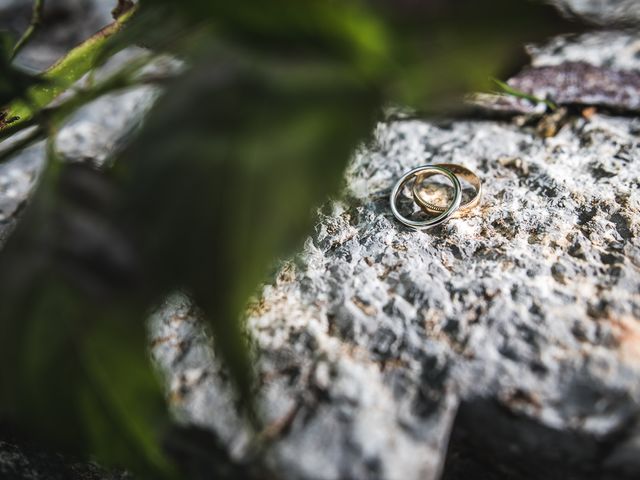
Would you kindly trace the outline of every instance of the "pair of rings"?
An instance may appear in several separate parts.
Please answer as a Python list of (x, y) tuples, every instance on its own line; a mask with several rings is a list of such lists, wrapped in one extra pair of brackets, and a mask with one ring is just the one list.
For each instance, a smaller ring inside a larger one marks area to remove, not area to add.
[[(390, 196), (391, 209), (396, 219), (406, 226), (418, 230), (425, 230), (441, 224), (457, 213), (467, 211), (478, 205), (482, 192), (482, 185), (480, 179), (474, 172), (463, 166), (455, 164), (430, 164), (418, 167), (404, 174), (395, 185)], [(422, 186), (425, 179), (438, 174), (444, 175), (451, 183), (453, 187), (453, 198), (447, 206), (443, 207), (429, 202)], [(411, 189), (414, 202), (427, 214), (434, 215), (424, 220), (413, 220), (401, 214), (398, 208), (398, 199), (404, 188), (413, 179), (413, 185)], [(474, 189), (474, 193), (470, 199), (462, 203), (462, 190), (460, 178), (469, 183)]]

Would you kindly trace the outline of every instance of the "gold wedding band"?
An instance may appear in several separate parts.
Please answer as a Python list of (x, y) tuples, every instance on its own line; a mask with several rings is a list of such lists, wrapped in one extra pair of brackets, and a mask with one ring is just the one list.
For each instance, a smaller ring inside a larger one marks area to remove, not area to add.
[[(466, 167), (456, 164), (443, 163), (435, 165), (451, 171), (455, 176), (467, 181), (474, 189), (475, 193), (471, 199), (464, 203), (460, 204), (456, 214), (465, 212), (473, 208), (479, 204), (482, 193), (482, 184), (478, 175)], [(415, 202), (421, 207), (424, 212), (432, 214), (437, 213), (441, 213), (448, 208), (431, 203), (424, 197), (424, 189), (421, 188), (423, 181), (435, 173), (427, 170), (427, 172), (422, 172), (417, 175), (413, 184), (412, 191)]]

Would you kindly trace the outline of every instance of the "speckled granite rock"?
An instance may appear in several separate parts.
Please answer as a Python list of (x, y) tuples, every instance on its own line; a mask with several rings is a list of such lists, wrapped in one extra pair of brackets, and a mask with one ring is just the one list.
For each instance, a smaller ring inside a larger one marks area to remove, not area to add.
[[(266, 286), (250, 310), (248, 330), (254, 342), (261, 403), (273, 442), (267, 464), (287, 478), (330, 479), (346, 478), (415, 479), (438, 478), (453, 428), (452, 452), (475, 452), (485, 471), (468, 472), (449, 464), (444, 478), (468, 478), (500, 468), (504, 478), (613, 478), (640, 474), (640, 426), (635, 425), (640, 413), (640, 178), (639, 119), (597, 114), (570, 119), (553, 138), (540, 138), (534, 130), (505, 122), (473, 121), (396, 121), (378, 126), (375, 142), (358, 153), (347, 171), (345, 199), (328, 204), (303, 251), (283, 267), (273, 284)], [(187, 299), (177, 294), (151, 320), (154, 355), (166, 377), (174, 409), (181, 420), (212, 429), (240, 459), (247, 439), (220, 369)], [(426, 162), (458, 162), (478, 171), (484, 180), (485, 197), (478, 210), (428, 232), (409, 232), (394, 220), (388, 208), (388, 194), (395, 180), (406, 170)]]
[(576, 37), (568, 36), (560, 36), (542, 45), (529, 45), (526, 49), (531, 58), (532, 67), (539, 67), (557, 65), (568, 62), (582, 62), (599, 67), (606, 67), (621, 70), (640, 70), (639, 54), (640, 50), (640, 38), (632, 32), (605, 30), (580, 35)]
[(640, 22), (640, 4), (635, 0), (547, 0), (547, 3), (552, 4), (567, 14), (571, 16), (586, 20), (598, 25), (609, 25), (613, 24), (630, 25), (638, 25)]

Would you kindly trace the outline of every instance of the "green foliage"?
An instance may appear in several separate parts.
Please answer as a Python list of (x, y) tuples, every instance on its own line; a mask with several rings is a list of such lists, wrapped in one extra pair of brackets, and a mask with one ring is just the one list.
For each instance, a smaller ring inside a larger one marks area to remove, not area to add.
[(98, 454), (103, 461), (128, 466), (141, 472), (169, 472), (158, 443), (163, 425), (169, 426), (161, 389), (149, 361), (142, 320), (149, 305), (142, 305), (138, 296), (129, 295), (135, 273), (121, 257), (126, 255), (127, 247), (108, 221), (108, 208), (101, 206), (88, 186), (104, 191), (104, 179), (94, 177), (97, 173), (78, 167), (67, 167), (59, 174), (55, 165), (51, 165), (31, 206), (0, 259), (0, 289), (5, 300), (0, 303), (0, 336), (2, 343), (0, 354), (0, 413), (55, 445), (57, 449)]
[(44, 6), (44, 0), (33, 0), (33, 8), (31, 22), (27, 29), (13, 47), (10, 58), (14, 59), (22, 48), (27, 45), (35, 33), (37, 28), (41, 25)]
[(209, 54), (171, 88), (173, 92), (158, 104), (143, 132), (124, 154), (120, 164), (126, 187), (121, 218), (127, 218), (131, 229), (136, 232), (149, 281), (158, 293), (187, 285), (212, 322), (215, 338), (244, 394), (248, 395), (250, 366), (245, 356), (238, 322), (247, 300), (276, 258), (290, 250), (309, 230), (313, 207), (335, 191), (347, 159), (357, 144), (371, 129), (379, 103), (376, 92), (362, 86), (354, 72), (321, 58), (303, 62), (285, 58), (257, 59), (238, 51), (232, 56), (222, 49)]
[[(24, 98), (29, 88), (33, 88), (38, 85), (43, 85), (42, 79), (26, 73), (14, 67), (11, 63), (11, 54), (13, 46), (13, 42), (7, 33), (0, 32), (0, 105), (4, 105), (16, 99), (20, 99)], [(0, 127), (8, 115), (0, 110)]]
[(175, 288), (188, 289), (205, 313), (219, 349), (251, 417), (252, 368), (241, 321), (247, 300), (276, 262), (301, 242), (311, 229), (314, 208), (338, 191), (342, 171), (357, 145), (365, 140), (385, 104), (400, 102), (426, 111), (450, 102), (452, 95), (480, 87), (500, 68), (520, 41), (549, 31), (549, 22), (532, 23), (542, 7), (508, 0), (489, 2), (425, 2), (425, 8), (407, 8), (404, 3), (323, 0), (248, 2), (142, 0), (138, 10), (121, 16), (115, 24), (85, 42), (36, 79), (11, 67), (5, 54), (0, 74), (0, 104), (8, 104), (4, 114), (20, 119), (0, 126), (0, 137), (36, 125), (35, 134), (25, 145), (57, 130), (71, 112), (99, 95), (135, 84), (137, 69), (130, 66), (53, 107), (51, 100), (122, 47), (134, 42), (177, 55), (186, 62), (185, 73), (165, 85), (166, 93), (152, 111), (142, 131), (120, 157), (109, 175), (62, 165), (52, 158), (34, 201), (0, 257), (0, 413), (44, 440), (108, 463), (124, 465), (150, 477), (173, 473), (160, 447), (163, 430), (169, 423), (162, 396), (146, 353), (143, 321), (148, 308)]

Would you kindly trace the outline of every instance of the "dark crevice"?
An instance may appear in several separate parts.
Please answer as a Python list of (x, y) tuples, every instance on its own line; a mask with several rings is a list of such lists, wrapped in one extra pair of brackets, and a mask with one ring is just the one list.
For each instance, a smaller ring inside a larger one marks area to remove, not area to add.
[(442, 478), (446, 480), (617, 480), (639, 478), (635, 474), (605, 468), (605, 460), (611, 452), (627, 435), (617, 435), (604, 439), (573, 431), (552, 429), (523, 416), (515, 415), (497, 402), (490, 399), (465, 400), (461, 405), (452, 430)]

